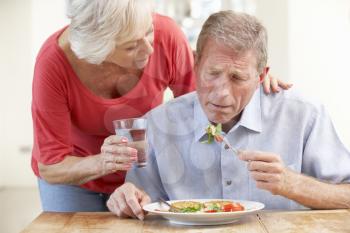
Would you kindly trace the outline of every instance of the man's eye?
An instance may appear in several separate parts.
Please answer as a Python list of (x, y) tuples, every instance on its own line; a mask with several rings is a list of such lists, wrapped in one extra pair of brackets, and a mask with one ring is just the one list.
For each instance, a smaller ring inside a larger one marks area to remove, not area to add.
[(232, 80), (239, 81), (244, 81), (244, 79), (236, 75), (232, 75), (231, 78)]
[(134, 46), (133, 47), (129, 47), (125, 49), (128, 51), (131, 51), (137, 48)]
[(210, 72), (209, 74), (213, 76), (217, 76), (220, 75), (220, 72)]

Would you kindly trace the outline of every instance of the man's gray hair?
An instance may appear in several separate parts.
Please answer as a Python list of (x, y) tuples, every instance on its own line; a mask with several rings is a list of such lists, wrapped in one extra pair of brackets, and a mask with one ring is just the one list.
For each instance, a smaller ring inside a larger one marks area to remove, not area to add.
[(229, 10), (227, 11), (222, 11), (212, 14), (206, 21), (203, 26), (197, 41), (197, 47), (196, 49), (198, 62), (200, 59), (208, 38), (214, 39), (217, 43), (226, 45), (231, 48), (236, 52), (240, 53), (252, 50), (256, 53), (257, 65), (257, 71), (261, 72), (267, 63), (267, 32), (264, 26), (253, 16), (243, 13), (237, 13)]
[(116, 46), (134, 39), (142, 33), (146, 33), (152, 24), (153, 0), (66, 0), (67, 6), (67, 15), (71, 20), (69, 28), (69, 39), (72, 50), (78, 58), (88, 61), (89, 63), (98, 64), (102, 63), (109, 54), (114, 50)]

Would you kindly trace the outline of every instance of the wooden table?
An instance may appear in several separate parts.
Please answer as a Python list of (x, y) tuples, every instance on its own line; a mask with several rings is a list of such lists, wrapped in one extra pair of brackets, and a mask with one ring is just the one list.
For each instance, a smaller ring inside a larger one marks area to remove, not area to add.
[(235, 232), (233, 233), (246, 232), (253, 233), (257, 232), (262, 233), (300, 233), (304, 232), (311, 233), (350, 232), (350, 210), (326, 210), (322, 211), (290, 211), (286, 212), (264, 211), (243, 218), (239, 221), (232, 224), (216, 226), (186, 226), (171, 224), (166, 220), (154, 215), (148, 215), (144, 221), (140, 221), (135, 219), (123, 219), (106, 212), (90, 213), (83, 212), (73, 213), (54, 213), (44, 212), (39, 216), (27, 227), (21, 232), (30, 233), (78, 233), (108, 233), (130, 233), (143, 232), (147, 233), (160, 232), (172, 232), (176, 233), (180, 232), (193, 233), (197, 233), (201, 232), (208, 233), (214, 233), (218, 232), (223, 233)]

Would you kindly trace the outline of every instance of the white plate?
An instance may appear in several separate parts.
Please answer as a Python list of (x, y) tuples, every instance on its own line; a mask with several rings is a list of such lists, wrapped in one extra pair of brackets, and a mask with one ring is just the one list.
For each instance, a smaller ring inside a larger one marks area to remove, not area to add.
[[(144, 210), (154, 214), (160, 215), (165, 218), (176, 224), (189, 225), (215, 225), (226, 224), (234, 222), (238, 220), (243, 216), (253, 213), (264, 208), (264, 204), (259, 202), (248, 201), (242, 200), (214, 199), (190, 199), (188, 200), (181, 200), (167, 201), (170, 203), (181, 201), (193, 201), (204, 202), (216, 200), (225, 200), (229, 201), (238, 202), (244, 206), (245, 210), (243, 211), (230, 212), (208, 213), (182, 213), (166, 212), (169, 208), (163, 203), (156, 202), (144, 206), (143, 208)], [(165, 211), (159, 211), (163, 209)]]

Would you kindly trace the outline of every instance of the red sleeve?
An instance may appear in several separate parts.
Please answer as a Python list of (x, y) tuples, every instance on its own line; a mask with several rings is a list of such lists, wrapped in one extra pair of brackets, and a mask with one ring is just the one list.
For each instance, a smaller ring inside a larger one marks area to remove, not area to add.
[(68, 105), (67, 85), (64, 81), (64, 76), (63, 67), (60, 67), (59, 62), (54, 62), (54, 58), (47, 56), (45, 53), (38, 57), (35, 65), (32, 94), (32, 112), (34, 136), (34, 140), (33, 157), (42, 164), (54, 164), (63, 160), (65, 156), (72, 153), (71, 137), (70, 133), (71, 129), (70, 111)]
[(194, 61), (193, 52), (189, 44), (187, 39), (184, 34), (174, 21), (170, 21), (172, 22), (167, 25), (170, 29), (172, 34), (173, 40), (172, 39), (173, 44), (172, 49), (173, 47), (172, 61), (173, 61), (171, 69), (171, 78), (169, 86), (173, 92), (175, 97), (191, 92), (195, 90), (195, 75), (193, 69)]

